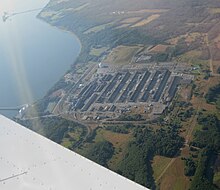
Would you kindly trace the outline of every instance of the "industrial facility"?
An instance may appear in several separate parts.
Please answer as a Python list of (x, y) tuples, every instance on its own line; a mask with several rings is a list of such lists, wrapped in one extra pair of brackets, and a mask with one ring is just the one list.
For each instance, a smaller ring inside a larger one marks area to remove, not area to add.
[(70, 99), (69, 111), (72, 113), (83, 113), (84, 116), (87, 113), (112, 113), (110, 112), (119, 113), (123, 113), (125, 110), (128, 111), (133, 107), (144, 106), (145, 108), (145, 112), (150, 112), (155, 115), (162, 114), (164, 110), (170, 103), (174, 97), (177, 91), (180, 84), (186, 82), (191, 82), (189, 75), (184, 75), (169, 69), (165, 67), (157, 67), (155, 68), (149, 68), (135, 69), (123, 68), (117, 71), (110, 69), (109, 70), (105, 68), (104, 72), (98, 72), (91, 77), (88, 81), (79, 85), (75, 92), (71, 94)]

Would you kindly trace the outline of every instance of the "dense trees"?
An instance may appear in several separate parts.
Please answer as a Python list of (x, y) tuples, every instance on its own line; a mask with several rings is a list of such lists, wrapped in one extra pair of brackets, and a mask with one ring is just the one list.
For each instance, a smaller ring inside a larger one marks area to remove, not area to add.
[(213, 172), (212, 167), (214, 164), (216, 158), (215, 158), (217, 154), (220, 150), (220, 122), (217, 116), (211, 114), (207, 115), (200, 113), (197, 120), (198, 120), (198, 124), (201, 126), (201, 130), (197, 130), (194, 136), (193, 142), (191, 143), (192, 145), (201, 148), (198, 160), (198, 165), (196, 169), (195, 175), (192, 182), (190, 190), (204, 190), (208, 189), (212, 190), (217, 189), (212, 183), (213, 179)]
[(131, 124), (126, 124), (128, 125), (124, 125), (114, 126), (115, 125), (110, 126), (106, 126), (105, 129), (108, 130), (109, 130), (116, 133), (128, 134), (129, 133), (129, 129), (133, 127), (135, 127)]
[(198, 166), (196, 170), (195, 175), (191, 184), (190, 190), (217, 190), (217, 188), (213, 185), (211, 179), (212, 181), (212, 176), (210, 176), (210, 172), (208, 170), (210, 169), (209, 165), (211, 160), (212, 160), (213, 154), (214, 154), (212, 149), (204, 149), (200, 154), (198, 164)]
[(215, 115), (207, 115), (200, 114), (198, 117), (198, 125), (199, 123), (202, 127), (202, 130), (200, 130), (196, 131), (192, 145), (193, 145), (200, 148), (209, 147), (211, 147), (216, 150), (220, 150), (220, 123), (218, 119)]
[(183, 142), (184, 142), (183, 138), (179, 136), (177, 131), (175, 130), (167, 130), (161, 129), (159, 130), (158, 130), (155, 136), (155, 142), (154, 146), (155, 148), (155, 153), (158, 155), (164, 156), (171, 157), (175, 156), (179, 151), (182, 146), (183, 146)]
[[(79, 126), (82, 133), (77, 135), (83, 136), (86, 132), (86, 127), (78, 124), (72, 121), (68, 120), (58, 117), (53, 117), (51, 118), (43, 118), (39, 119), (27, 120), (26, 121), (22, 120), (18, 121), (18, 122), (36, 132), (41, 134), (55, 142), (59, 143), (59, 145), (62, 141), (64, 137), (68, 137), (67, 133), (70, 132), (74, 132)], [(75, 139), (71, 138), (69, 139), (75, 141)]]
[(87, 137), (86, 140), (86, 142), (91, 143), (92, 143), (97, 134), (97, 130), (101, 129), (99, 128), (101, 127), (98, 127), (93, 130), (92, 131)]
[(119, 120), (124, 121), (138, 121), (143, 120), (142, 116), (139, 114), (135, 114), (133, 115), (129, 114), (127, 115), (121, 115), (119, 116)]
[(130, 179), (136, 181), (136, 182), (148, 187), (155, 188), (154, 180), (153, 178), (151, 165), (150, 160), (152, 159), (154, 152), (154, 150), (152, 146), (152, 142), (154, 141), (154, 132), (151, 130), (147, 129), (143, 129), (140, 127), (135, 130), (135, 141), (131, 142), (128, 148), (128, 152), (125, 156), (119, 167), (119, 173), (120, 173)]
[(185, 110), (179, 113), (178, 116), (180, 117), (181, 121), (185, 121), (186, 120), (192, 116), (194, 112), (194, 110), (191, 106), (190, 108), (185, 111)]
[(121, 163), (119, 169), (119, 173), (141, 184), (154, 189), (155, 187), (151, 165), (151, 160), (154, 155), (159, 155), (171, 157), (177, 155), (180, 149), (183, 145), (183, 139), (178, 134), (178, 127), (176, 128), (174, 124), (168, 128), (164, 129), (157, 130), (156, 132), (148, 128), (140, 127), (140, 126), (136, 128), (134, 134), (135, 140), (131, 142), (128, 148), (128, 152)]
[(85, 156), (92, 160), (100, 164), (100, 165), (107, 166), (108, 159), (109, 160), (110, 160), (114, 153), (114, 148), (112, 144), (112, 143), (106, 141), (102, 141), (94, 144), (93, 145), (89, 150)]
[(219, 66), (217, 70), (218, 74), (220, 74), (220, 68)]
[[(152, 151), (149, 143), (142, 146), (140, 144), (139, 146), (135, 143), (134, 142), (129, 145), (128, 152), (121, 163), (118, 170), (118, 173), (132, 180), (145, 186), (150, 187), (153, 189), (155, 188), (154, 180), (152, 174), (152, 170), (151, 166), (150, 161), (152, 155)], [(150, 143), (150, 142), (151, 141), (147, 142)]]
[(220, 84), (219, 84), (215, 86), (209, 89), (209, 90), (205, 97), (207, 102), (209, 103), (216, 102), (217, 102), (220, 97), (219, 98), (220, 94)]
[(185, 162), (184, 174), (187, 176), (193, 176), (195, 174), (196, 168), (196, 164), (192, 158), (184, 158)]

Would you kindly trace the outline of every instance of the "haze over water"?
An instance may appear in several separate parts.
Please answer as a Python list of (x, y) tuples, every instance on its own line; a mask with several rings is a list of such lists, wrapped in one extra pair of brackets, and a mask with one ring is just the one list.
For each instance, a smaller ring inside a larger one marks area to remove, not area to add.
[[(36, 16), (41, 10), (13, 16), (5, 22), (0, 17), (0, 107), (12, 107), (28, 103), (31, 103), (36, 100), (43, 97), (46, 93), (60, 78), (70, 67), (70, 66), (78, 55), (80, 48), (80, 44), (75, 36), (51, 26), (36, 18)], [(44, 7), (48, 2), (48, 0), (39, 0), (35, 1), (31, 0), (0, 0), (0, 15), (2, 16), (4, 12), (15, 13)], [(0, 114), (11, 116), (15, 113), (0, 110)]]

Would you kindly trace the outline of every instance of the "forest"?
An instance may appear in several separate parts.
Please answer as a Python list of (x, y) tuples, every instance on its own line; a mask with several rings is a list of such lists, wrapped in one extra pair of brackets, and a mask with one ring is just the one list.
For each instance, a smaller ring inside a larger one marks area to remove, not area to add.
[[(73, 147), (77, 142), (81, 141), (81, 138), (83, 138), (87, 132), (87, 128), (84, 126), (69, 120), (59, 117), (54, 117), (43, 118), (28, 120), (19, 120), (18, 118), (17, 122), (38, 133), (48, 138), (57, 143), (61, 144), (64, 139), (65, 138), (71, 141)], [(75, 134), (75, 138), (70, 135)]]
[(149, 128), (145, 128), (141, 126), (135, 129), (134, 134), (135, 140), (131, 142), (129, 146), (128, 151), (120, 165), (118, 172), (126, 177), (152, 189), (155, 189), (155, 185), (152, 173), (151, 160), (155, 155), (159, 155), (169, 157), (174, 157), (178, 155), (181, 147), (182, 147), (184, 142), (183, 138), (179, 136), (178, 128), (172, 127), (165, 129), (160, 129), (156, 131), (156, 132)]
[[(192, 146), (200, 148), (201, 150), (198, 157), (198, 162), (193, 180), (192, 179), (191, 190), (197, 190), (204, 189), (217, 190), (217, 188), (213, 183), (213, 176), (214, 174), (213, 167), (218, 154), (220, 151), (220, 122), (218, 118), (214, 115), (210, 114), (207, 115), (200, 113), (197, 120), (198, 120), (198, 124), (201, 126), (201, 130), (197, 130), (195, 133), (194, 138), (191, 144)], [(193, 165), (192, 164), (189, 170), (195, 169)]]
[(208, 103), (212, 103), (216, 104), (217, 108), (220, 109), (220, 84), (219, 84), (215, 86), (210, 88), (208, 92), (205, 97), (207, 102)]

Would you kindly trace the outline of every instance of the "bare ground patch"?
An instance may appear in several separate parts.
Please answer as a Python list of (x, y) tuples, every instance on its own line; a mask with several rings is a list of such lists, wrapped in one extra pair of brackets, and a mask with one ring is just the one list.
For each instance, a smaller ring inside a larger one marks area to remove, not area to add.
[(162, 53), (166, 51), (168, 47), (171, 47), (167, 45), (158, 44), (160, 45), (157, 45), (151, 49), (150, 49), (149, 53)]

